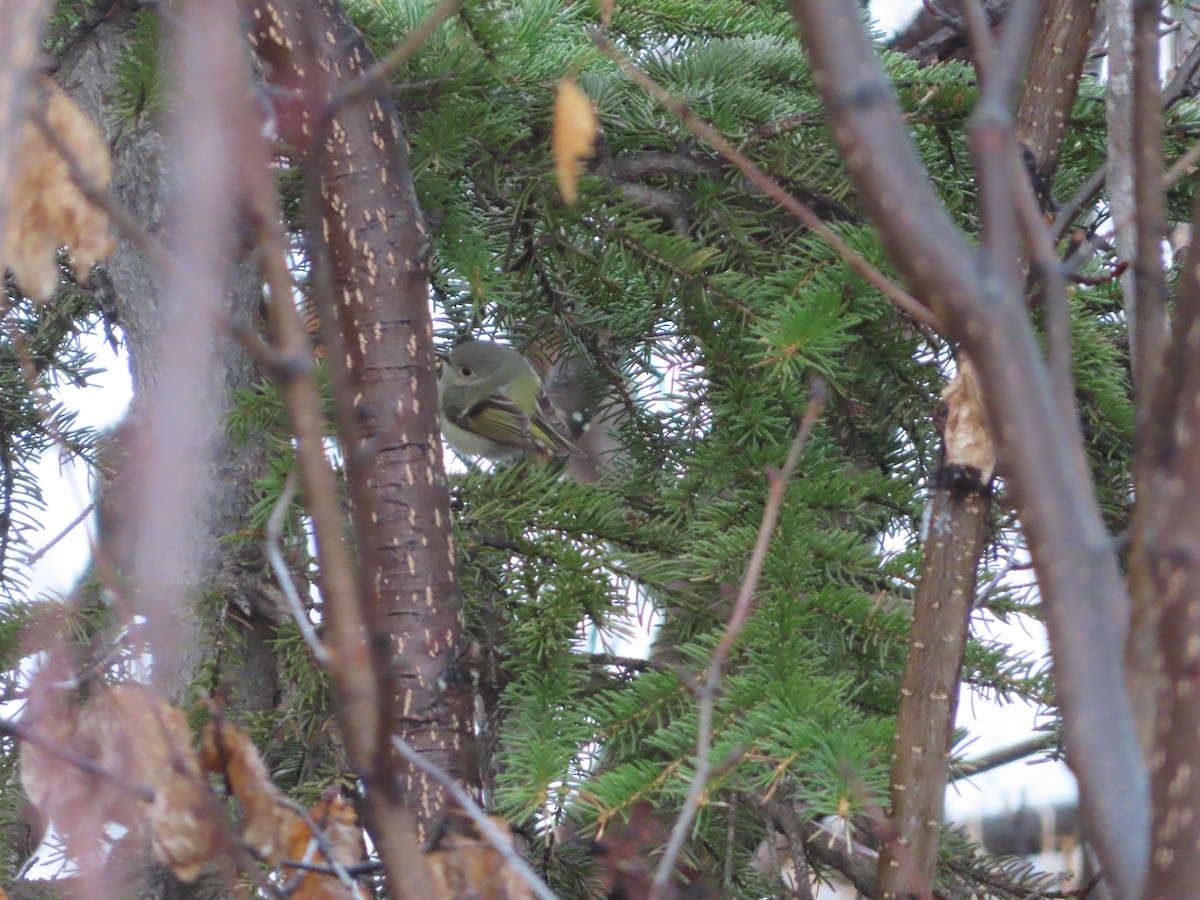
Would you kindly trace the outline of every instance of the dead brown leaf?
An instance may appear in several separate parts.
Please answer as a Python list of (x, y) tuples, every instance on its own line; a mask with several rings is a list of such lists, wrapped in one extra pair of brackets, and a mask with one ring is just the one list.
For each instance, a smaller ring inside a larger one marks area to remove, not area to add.
[(942, 390), (942, 396), (948, 407), (944, 438), (947, 463), (974, 468), (980, 472), (980, 480), (986, 484), (991, 478), (996, 466), (996, 458), (994, 446), (987, 423), (981, 384), (973, 366), (965, 356), (958, 358), (958, 371), (953, 381)]
[(209, 812), (207, 792), (184, 716), (143, 685), (126, 684), (96, 688), (82, 706), (62, 690), (49, 696), (30, 725), (40, 737), (95, 763), (102, 769), (151, 788), (155, 799), (148, 804), (128, 788), (83, 770), (40, 746), (24, 741), (21, 747), (22, 783), (31, 801), (62, 830), (73, 853), (86, 857), (94, 851), (105, 824), (113, 822), (132, 829), (148, 828), (154, 855), (184, 881), (194, 879), (211, 856), (217, 837), (217, 824)]
[[(365, 856), (363, 833), (353, 804), (338, 795), (331, 799), (321, 801), (310, 810), (310, 817), (332, 845), (334, 860), (344, 866), (352, 866)], [(329, 862), (305, 821), (299, 815), (293, 815), (287, 825), (285, 835), (285, 858), (308, 862), (328, 866)], [(335, 875), (307, 871), (289, 895), (294, 900), (342, 900), (353, 896)]]
[[(508, 865), (503, 856), (487, 839), (475, 834), (469, 835), (450, 834), (442, 838), (436, 849), (429, 851), (425, 856), (437, 893), (438, 900), (467, 900), (474, 897), (483, 900), (530, 900), (534, 895), (524, 879)], [(511, 830), (504, 819), (494, 816), (490, 819), (509, 837), (509, 845), (512, 846)]]
[(272, 782), (261, 756), (249, 736), (223, 716), (218, 716), (205, 725), (201, 735), (201, 760), (205, 770), (223, 776), (243, 808), (243, 837), (256, 852), (274, 865), (278, 863), (284, 848), (284, 830), (291, 816), (296, 815), (279, 806), (280, 792)]
[(596, 139), (599, 132), (599, 123), (591, 101), (573, 79), (565, 77), (558, 85), (554, 109), (554, 118), (551, 142), (560, 194), (566, 203), (573, 204), (578, 196), (578, 180), (582, 161), (592, 156)]
[[(23, 292), (40, 302), (50, 299), (60, 282), (56, 258), (59, 248), (67, 246), (76, 278), (86, 277), (93, 265), (113, 252), (115, 245), (110, 233), (108, 214), (91, 203), (74, 183), (68, 164), (34, 121), (26, 119), (19, 146), (7, 228), (0, 258), (12, 271)], [(111, 163), (106, 143), (95, 124), (49, 77), (43, 77), (29, 99), (40, 107), (47, 124), (58, 135), (90, 184), (100, 190), (106, 189), (111, 178)]]

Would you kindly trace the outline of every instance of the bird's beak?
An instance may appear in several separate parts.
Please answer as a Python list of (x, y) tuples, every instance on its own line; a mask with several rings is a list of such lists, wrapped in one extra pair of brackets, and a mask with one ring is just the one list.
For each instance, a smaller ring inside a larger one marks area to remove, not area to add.
[(440, 379), (444, 364), (448, 361), (448, 354), (447, 352), (435, 350), (436, 364), (436, 373)]

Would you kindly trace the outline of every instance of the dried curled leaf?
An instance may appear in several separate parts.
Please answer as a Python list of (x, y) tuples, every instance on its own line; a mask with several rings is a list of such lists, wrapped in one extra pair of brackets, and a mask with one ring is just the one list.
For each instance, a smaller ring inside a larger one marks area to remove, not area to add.
[(599, 123), (591, 101), (573, 79), (565, 78), (558, 85), (554, 109), (554, 117), (551, 143), (560, 193), (564, 201), (569, 204), (574, 203), (578, 196), (578, 180), (582, 161), (592, 156), (596, 139), (599, 132)]
[(44, 740), (94, 763), (101, 769), (152, 789), (155, 798), (149, 804), (127, 786), (88, 772), (40, 746), (25, 741), (21, 748), (22, 783), (31, 801), (63, 831), (75, 855), (91, 854), (106, 823), (115, 822), (132, 829), (148, 828), (155, 857), (183, 880), (193, 880), (213, 853), (218, 828), (210, 812), (209, 800), (184, 716), (143, 685), (126, 684), (96, 689), (82, 706), (75, 704), (64, 691), (53, 692), (29, 726)]
[(142, 685), (119, 685), (109, 691), (107, 714), (126, 722), (121, 737), (134, 745), (135, 772), (156, 792), (147, 817), (154, 856), (182, 880), (191, 881), (199, 875), (206, 862), (211, 858), (219, 836), (219, 824), (214, 816), (207, 785), (202, 776), (199, 759), (191, 743), (191, 734), (183, 714)]
[(201, 735), (201, 760), (205, 770), (223, 776), (243, 808), (243, 837), (261, 856), (274, 864), (278, 863), (284, 848), (284, 830), (292, 814), (279, 805), (280, 792), (272, 782), (260, 754), (247, 734), (223, 717), (217, 717), (206, 725)]
[[(476, 897), (488, 897), (497, 900), (530, 900), (534, 895), (526, 882), (508, 863), (501, 852), (482, 836), (466, 836), (451, 834), (443, 838), (437, 848), (427, 853), (426, 858), (437, 897), (449, 900), (464, 900)], [(511, 832), (507, 821), (494, 815), (491, 819), (509, 839), (508, 846), (512, 847)]]
[[(95, 263), (111, 254), (115, 247), (110, 233), (107, 213), (93, 205), (74, 183), (68, 164), (35, 121), (27, 118), (22, 132), (5, 236), (0, 258), (12, 271), (24, 294), (43, 302), (52, 296), (60, 282), (56, 258), (59, 248), (67, 246), (76, 277), (85, 277)], [(59, 137), (91, 186), (106, 190), (111, 177), (111, 162), (105, 141), (92, 121), (49, 77), (43, 77), (30, 100), (39, 107), (48, 126)]]
[[(22, 785), (30, 801), (64, 836), (73, 855), (85, 858), (95, 851), (104, 826), (107, 822), (125, 820), (123, 812), (130, 800), (123, 792), (116, 792), (99, 777), (86, 773), (39, 744), (23, 741), (20, 747), (20, 776)], [(22, 724), (43, 741), (69, 752), (90, 758), (100, 755), (91, 737), (78, 734), (81, 708), (72, 702), (64, 692), (55, 691), (37, 703), (34, 713), (23, 717)]]
[(964, 355), (958, 359), (958, 371), (952, 382), (943, 389), (942, 396), (948, 408), (944, 437), (947, 463), (977, 469), (980, 474), (980, 481), (985, 484), (991, 479), (996, 463), (995, 450), (988, 427), (982, 389), (976, 370)]
[[(363, 834), (354, 806), (340, 795), (316, 804), (310, 811), (310, 817), (331, 845), (334, 861), (344, 866), (350, 866), (360, 861), (365, 853)], [(300, 816), (292, 814), (285, 830), (285, 858), (320, 865), (328, 865), (329, 861), (307, 824)], [(353, 896), (349, 889), (334, 875), (307, 871), (289, 894), (290, 900), (342, 900)]]

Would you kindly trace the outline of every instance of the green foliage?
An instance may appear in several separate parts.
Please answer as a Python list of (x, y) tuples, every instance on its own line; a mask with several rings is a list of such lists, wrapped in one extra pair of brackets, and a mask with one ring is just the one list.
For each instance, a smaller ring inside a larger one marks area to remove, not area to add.
[[(711, 759), (721, 769), (693, 831), (692, 853), (725, 845), (723, 803), (783, 789), (815, 814), (853, 816), (887, 804), (887, 763), (919, 556), (915, 530), (938, 439), (931, 420), (950, 362), (950, 348), (933, 346), (829, 249), (761, 195), (590, 44), (593, 5), (535, 1), (469, 6), (408, 61), (396, 77), (418, 189), (434, 230), (435, 296), (450, 333), (498, 334), (521, 346), (537, 338), (599, 360), (598, 381), (621, 422), (622, 456), (597, 483), (579, 484), (553, 468), (520, 463), (456, 476), (455, 497), (469, 627), (501, 657), (501, 749), (494, 807), (515, 821), (549, 832), (563, 817), (587, 834), (649, 801), (669, 823), (691, 782), (697, 706), (684, 681), (707, 664), (752, 548), (767, 489), (766, 472), (781, 463), (815, 375), (825, 379), (831, 399), (787, 496), (756, 595), (758, 606), (728, 665), (716, 709)], [(879, 240), (865, 224), (828, 132), (785, 4), (617, 4), (610, 34), (648, 73), (746, 150), (751, 159), (812, 205), (862, 255), (887, 270)], [(1073, 308), (1079, 389), (1101, 501), (1113, 522), (1126, 508), (1130, 413), (1119, 326), (1104, 287), (1080, 294)], [(973, 231), (977, 204), (965, 130), (976, 92), (973, 70), (961, 63), (928, 66), (886, 55), (917, 145), (950, 211)], [(550, 171), (549, 140), (554, 83), (570, 71), (594, 101), (605, 132), (576, 208), (562, 206)], [(969, 645), (964, 679), (988, 695), (1054, 704), (1045, 665), (982, 637)], [(360, 3), (371, 46), (386, 49), (424, 15), (425, 4), (401, 3), (395, 12)], [(648, 663), (634, 671), (618, 658), (621, 635), (636, 631), (649, 603), (663, 619)], [(1063, 192), (1080, 183), (1103, 156), (1095, 111), (1059, 177)], [(984, 877), (965, 845), (950, 843), (945, 878), (956, 886)], [(762, 825), (744, 828), (734, 864), (736, 885), (757, 885), (747, 866)], [(988, 602), (996, 616), (1036, 614), (1029, 599), (1002, 588)], [(543, 862), (561, 879), (574, 845), (551, 843)], [(1013, 885), (1039, 880), (1016, 871)]]
[(29, 535), (34, 532), (46, 506), (33, 467), (36, 461), (49, 451), (91, 462), (96, 439), (94, 431), (75, 424), (76, 414), (55, 397), (56, 388), (67, 384), (82, 386), (99, 372), (92, 355), (82, 347), (81, 335), (97, 326), (98, 316), (91, 292), (70, 285), (64, 272), (64, 286), (52, 304), (38, 304), (9, 289), (4, 309), (4, 326), (0, 334), (0, 596), (7, 601), (27, 601), (30, 595), (26, 572), (27, 556), (38, 548), (29, 545)]
[[(616, 423), (621, 453), (592, 483), (567, 478), (560, 464), (511, 463), (452, 476), (467, 628), (494, 666), (486, 673), (500, 745), (491, 807), (541, 839), (542, 864), (563, 896), (587, 896), (584, 838), (648, 807), (672, 823), (694, 775), (698, 706), (690, 680), (709, 663), (753, 549), (773, 470), (782, 463), (817, 376), (830, 398), (787, 493), (755, 593), (755, 611), (731, 653), (716, 701), (710, 757), (717, 770), (688, 840), (687, 858), (731, 872), (727, 896), (760, 897), (778, 889), (751, 866), (758, 843), (774, 834), (759, 802), (781, 795), (811, 814), (861, 823), (887, 804), (887, 768), (920, 554), (917, 530), (939, 439), (934, 419), (954, 348), (932, 343), (880, 294), (596, 50), (587, 33), (599, 15), (596, 2), (496, 1), (466, 4), (395, 75), (417, 189), (431, 227), (439, 336), (500, 335), (520, 346), (588, 357), (591, 381)], [(886, 272), (887, 260), (840, 163), (785, 3), (732, 0), (617, 3), (610, 32), (613, 42), (833, 226), (852, 248)], [(91, 375), (74, 335), (93, 320), (86, 295), (69, 291), (47, 308), (13, 297), (0, 380), (1, 589), (20, 576), (8, 555), (40, 501), (27, 461), (62, 439), (86, 453), (92, 438), (30, 386), (30, 366), (40, 389)], [(1077, 390), (1099, 502), (1114, 530), (1128, 519), (1131, 419), (1124, 326), (1114, 284), (1078, 289), (1070, 304)], [(914, 141), (946, 206), (969, 233), (977, 228), (977, 201), (965, 127), (977, 93), (973, 69), (960, 62), (929, 66), (884, 53)], [(339, 775), (328, 739), (330, 691), (294, 625), (281, 626), (274, 643), (287, 695), (276, 709), (245, 719), (280, 784), (310, 799)], [(226, 425), (234, 441), (266, 441), (272, 457), (241, 539), (260, 539), (292, 468), (292, 446), (278, 386), (269, 382), (235, 395)], [(560, 203), (548, 148), (555, 83), (570, 72), (594, 101), (604, 132), (574, 208)], [(981, 629), (968, 646), (962, 680), (985, 695), (1055, 706), (1045, 662), (990, 640)], [(938, 885), (949, 896), (1020, 896), (1050, 879), (1007, 861), (982, 858), (963, 836), (946, 834)], [(120, 63), (115, 115), (130, 122), (163, 109), (157, 17), (141, 11)], [(1101, 92), (1085, 84), (1051, 193), (1068, 198), (1104, 158)], [(429, 2), (349, 2), (374, 54), (381, 57), (427, 16)], [(1040, 615), (1034, 596), (1008, 584), (989, 596), (987, 611), (1001, 619)], [(0, 648), (14, 665), (19, 628), (37, 609), (0, 605)], [(1184, 103), (1170, 114), (1168, 156), (1195, 140), (1197, 107)], [(285, 519), (284, 545), (307, 564), (305, 525), (294, 508)], [(994, 544), (1014, 542), (1001, 483)], [(297, 173), (279, 172), (289, 221), (296, 219)], [(85, 5), (59, 4), (56, 34), (79, 24)], [(645, 637), (651, 616), (658, 626), (645, 660), (626, 645)], [(206, 690), (222, 680), (217, 657), (197, 675)], [(237, 656), (240, 631), (223, 627), (221, 652)], [(1171, 194), (1171, 216), (1187, 217), (1185, 191)]]
[(165, 111), (168, 89), (164, 84), (164, 72), (160, 64), (160, 26), (158, 17), (152, 10), (142, 10), (134, 13), (134, 26), (130, 31), (129, 41), (117, 64), (117, 91), (112, 100), (111, 109), (119, 121), (136, 120)]

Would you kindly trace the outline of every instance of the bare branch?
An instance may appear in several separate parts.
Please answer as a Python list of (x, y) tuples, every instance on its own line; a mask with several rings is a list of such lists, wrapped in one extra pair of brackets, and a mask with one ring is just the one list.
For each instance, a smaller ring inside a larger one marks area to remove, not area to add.
[[(1133, 311), (1135, 321), (1129, 322), (1135, 398), (1147, 398), (1153, 395), (1166, 344), (1167, 328), (1166, 311), (1167, 291), (1161, 246), (1167, 236), (1162, 135), (1163, 105), (1159, 76), (1158, 4), (1134, 2), (1133, 69), (1133, 142), (1132, 146), (1135, 256), (1133, 268), (1136, 302)], [(1135, 444), (1135, 473), (1139, 466), (1138, 456), (1143, 456), (1151, 403), (1138, 402)]]
[(959, 764), (951, 777), (952, 782), (969, 778), (1033, 755), (1054, 748), (1058, 741), (1054, 735), (1046, 734), (1036, 736), (1022, 742), (999, 749)]
[(347, 870), (337, 859), (337, 852), (331, 839), (323, 827), (317, 824), (307, 807), (281, 794), (274, 799), (276, 803), (298, 815), (304, 823), (312, 837), (315, 844), (327, 861), (327, 867), (337, 878), (355, 900), (362, 900), (363, 895), (361, 890)]
[(284, 520), (294, 498), (297, 480), (294, 469), (287, 476), (283, 490), (273, 509), (268, 521), (267, 532), (264, 548), (270, 565), (287, 603), (293, 618), (314, 655), (314, 659), (322, 666), (329, 664), (329, 655), (316, 634), (306, 609), (297, 592), (289, 570), (283, 558), (281, 547)]
[(145, 615), (148, 644), (154, 657), (153, 678), (159, 686), (184, 684), (190, 654), (182, 652), (184, 632), (177, 624), (190, 614), (183, 586), (190, 581), (197, 532), (208, 519), (204, 496), (210, 485), (205, 476), (218, 430), (224, 368), (213, 360), (220, 345), (226, 282), (235, 250), (237, 213), (235, 192), (210, 187), (237, 183), (238, 156), (229, 109), (244, 90), (237, 6), (233, 0), (219, 0), (200, 12), (196, 4), (185, 4), (174, 39), (178, 42), (179, 108), (188, 112), (175, 118), (173, 139), (179, 173), (172, 244), (179, 249), (165, 272), (154, 357), (162, 363), (157, 380), (141, 393), (148, 414), (136, 431), (131, 459), (140, 474), (133, 514), (138, 526), (130, 613)]
[(31, 566), (37, 562), (48, 552), (59, 543), (77, 527), (85, 521), (96, 508), (96, 502), (91, 502), (52, 538), (37, 550), (31, 553), (26, 559), (26, 564)]
[(886, 79), (852, 5), (798, 0), (793, 5), (844, 160), (895, 264), (967, 352), (981, 373), (992, 431), (999, 441), (1000, 461), (1027, 534), (1043, 594), (1071, 765), (1078, 778), (1086, 820), (1111, 884), (1121, 897), (1137, 897), (1144, 877), (1149, 837), (1148, 778), (1133, 730), (1133, 713), (1121, 668), (1128, 597), (1085, 470), (1076, 464), (1083, 445), (1077, 422), (1063, 416), (1029, 324), (1019, 280), (1012, 271), (998, 271), (965, 241), (928, 184)]

